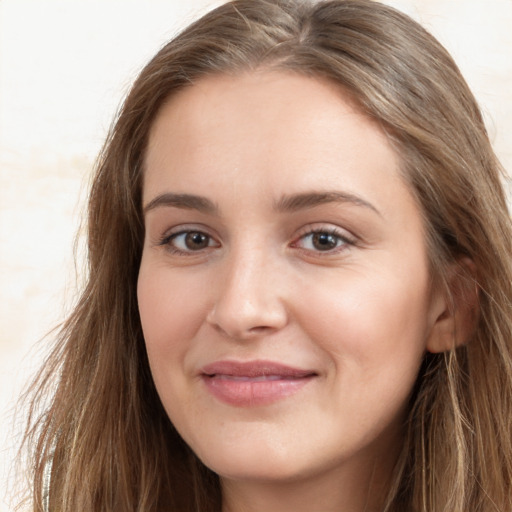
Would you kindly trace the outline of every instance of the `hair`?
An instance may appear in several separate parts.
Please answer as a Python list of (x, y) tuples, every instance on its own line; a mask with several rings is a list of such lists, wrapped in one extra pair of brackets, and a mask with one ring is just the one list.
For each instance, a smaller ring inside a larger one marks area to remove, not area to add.
[[(502, 183), (503, 171), (493, 152), (477, 103), (448, 52), (417, 23), (392, 8), (370, 0), (336, 0), (321, 2), (285, 0), (234, 0), (211, 11), (164, 46), (140, 73), (127, 97), (97, 161), (88, 207), (88, 277), (78, 304), (61, 329), (57, 343), (34, 384), (25, 442), (30, 448), (33, 511), (157, 511), (162, 510), (220, 512), (221, 497), (219, 477), (204, 466), (180, 438), (162, 407), (151, 377), (138, 313), (136, 286), (144, 236), (141, 199), (144, 156), (150, 128), (163, 103), (176, 92), (212, 74), (234, 75), (258, 69), (281, 70), (330, 81), (348, 93), (362, 112), (380, 124), (401, 158), (401, 171), (416, 199), (424, 219), (432, 275), (452, 295), (462, 295), (450, 286), (448, 270), (453, 264), (465, 286), (478, 289), (479, 313), (471, 339), (466, 344), (439, 354), (426, 354), (412, 396), (404, 436), (386, 506), (388, 512), (498, 512), (512, 511), (512, 307), (511, 224)], [(48, 406), (40, 413), (38, 404), (49, 400)], [(465, 296), (453, 298), (454, 309)]]

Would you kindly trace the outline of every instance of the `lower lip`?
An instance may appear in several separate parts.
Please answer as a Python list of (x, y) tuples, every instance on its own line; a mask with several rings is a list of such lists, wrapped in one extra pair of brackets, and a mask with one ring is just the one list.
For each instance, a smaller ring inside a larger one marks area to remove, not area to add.
[(208, 376), (204, 375), (203, 380), (208, 390), (214, 397), (227, 404), (239, 407), (246, 407), (268, 405), (288, 397), (292, 396), (313, 380), (314, 375), (297, 378), (282, 377), (267, 379), (240, 379), (227, 376)]

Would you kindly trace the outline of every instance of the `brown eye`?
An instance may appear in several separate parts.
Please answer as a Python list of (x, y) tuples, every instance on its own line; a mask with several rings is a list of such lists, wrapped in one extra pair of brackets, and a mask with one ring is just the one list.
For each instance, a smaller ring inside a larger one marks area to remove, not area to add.
[(184, 242), (187, 249), (192, 250), (200, 250), (205, 248), (209, 246), (209, 242), (210, 238), (209, 236), (203, 233), (199, 232), (190, 232), (185, 234)]
[(320, 229), (316, 230), (313, 230), (301, 236), (298, 240), (293, 243), (293, 246), (298, 247), (311, 253), (330, 253), (335, 254), (355, 244), (355, 240), (340, 230), (329, 230), (331, 229), (325, 230)]
[(311, 234), (311, 243), (314, 249), (321, 251), (326, 251), (334, 249), (339, 245), (340, 241), (340, 237), (333, 234), (321, 232)]
[(163, 240), (162, 245), (167, 245), (169, 249), (178, 253), (188, 253), (200, 251), (211, 247), (218, 246), (212, 237), (203, 232), (197, 231), (184, 231), (172, 235)]

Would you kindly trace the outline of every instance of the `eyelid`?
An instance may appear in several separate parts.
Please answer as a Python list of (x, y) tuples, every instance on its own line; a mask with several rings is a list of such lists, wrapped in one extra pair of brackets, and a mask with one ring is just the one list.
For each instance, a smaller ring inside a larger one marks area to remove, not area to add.
[[(315, 223), (303, 227), (294, 238), (290, 246), (306, 252), (309, 254), (314, 254), (320, 256), (330, 256), (338, 254), (357, 244), (359, 240), (355, 235), (345, 229), (335, 225), (326, 223)], [(299, 242), (309, 236), (320, 233), (325, 233), (336, 237), (343, 242), (341, 245), (332, 249), (323, 251), (322, 250), (306, 249), (299, 246)]]
[[(176, 226), (167, 230), (155, 241), (155, 245), (163, 247), (170, 253), (172, 254), (188, 256), (198, 256), (211, 249), (220, 247), (221, 245), (216, 235), (212, 234), (210, 229), (203, 225), (193, 224), (185, 224)], [(184, 235), (188, 233), (201, 233), (208, 237), (210, 241), (214, 241), (216, 245), (209, 245), (203, 249), (193, 250), (183, 250), (171, 245), (171, 241), (181, 235)]]

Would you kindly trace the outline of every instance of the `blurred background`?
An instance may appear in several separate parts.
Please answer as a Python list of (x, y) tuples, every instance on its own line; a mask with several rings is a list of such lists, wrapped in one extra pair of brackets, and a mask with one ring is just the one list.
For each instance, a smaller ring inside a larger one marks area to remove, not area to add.
[[(141, 67), (179, 29), (222, 1), (197, 0), (0, 0), (0, 512), (11, 512), (14, 508), (8, 497), (14, 489), (13, 459), (20, 437), (22, 415), (15, 421), (15, 406), (20, 393), (48, 350), (52, 337), (44, 337), (68, 312), (79, 290), (80, 258), (75, 268), (73, 245), (81, 220), (92, 166), (118, 106)], [(496, 151), (507, 169), (512, 171), (512, 0), (390, 0), (385, 2), (398, 8), (422, 23), (445, 45), (455, 58), (481, 105)]]

